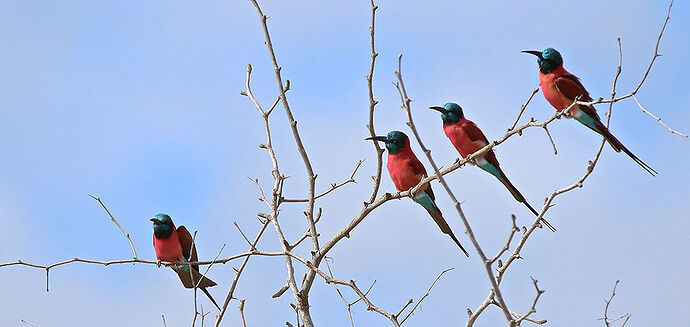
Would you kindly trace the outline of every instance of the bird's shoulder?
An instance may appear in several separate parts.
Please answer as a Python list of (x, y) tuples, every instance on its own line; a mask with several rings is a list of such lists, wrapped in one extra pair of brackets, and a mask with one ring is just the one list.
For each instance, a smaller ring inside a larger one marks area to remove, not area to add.
[(472, 121), (467, 119), (464, 119), (459, 122), (458, 127), (467, 137), (471, 142), (479, 141), (488, 142), (487, 138), (478, 126)]
[(568, 73), (558, 74), (554, 79), (554, 84), (558, 91), (562, 94), (568, 99), (572, 101), (579, 96), (581, 101), (591, 101), (592, 99), (588, 92), (578, 77), (572, 74)]

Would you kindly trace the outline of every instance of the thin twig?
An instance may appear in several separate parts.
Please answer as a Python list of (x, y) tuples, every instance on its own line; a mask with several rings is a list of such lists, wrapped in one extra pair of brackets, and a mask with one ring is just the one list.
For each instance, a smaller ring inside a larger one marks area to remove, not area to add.
[(246, 323), (244, 313), (244, 307), (245, 301), (243, 298), (240, 302), (238, 307), (240, 315), (242, 326), (242, 327), (246, 327)]
[[(349, 303), (342, 293), (338, 287), (338, 285), (334, 283), (333, 285), (335, 289), (339, 296), (345, 304), (347, 309), (351, 327), (354, 327), (354, 323), (351, 311), (351, 307), (354, 303), (353, 304)], [(327, 269), (331, 278), (335, 278), (334, 277), (333, 273), (328, 262), (328, 258), (325, 258), (327, 259), (323, 261), (326, 263)]]
[[(197, 304), (197, 289), (198, 283), (193, 284), (193, 299), (194, 311), (194, 315), (192, 323), (192, 327), (196, 327), (195, 326), (196, 319), (199, 314)], [(198, 231), (194, 231), (192, 238), (192, 243), (188, 255), (189, 258), (192, 259), (195, 248), (195, 238)], [(187, 263), (189, 274), (190, 279), (193, 283), (194, 279), (194, 273), (193, 275), (194, 270), (191, 264)], [(200, 282), (203, 278), (198, 281)]]
[(612, 292), (611, 296), (606, 300), (605, 298), (605, 304), (604, 317), (598, 319), (604, 321), (606, 327), (610, 327), (614, 323), (623, 319), (624, 319), (623, 324), (622, 322), (621, 327), (625, 326), (632, 315), (629, 313), (624, 314), (619, 317), (615, 319), (610, 319), (608, 316), (609, 312), (609, 308), (612, 301), (616, 294), (616, 289), (620, 281), (621, 280), (616, 280)]
[(677, 131), (671, 128), (658, 117), (653, 114), (645, 109), (638, 100), (636, 96), (637, 95), (632, 96), (639, 108), (645, 113), (651, 116), (652, 117), (661, 124), (669, 131), (673, 134), (676, 134), (682, 137), (686, 138), (690, 137), (688, 135)]
[[(318, 199), (328, 194), (337, 189), (350, 183), (356, 183), (354, 177), (364, 160), (359, 160), (356, 166), (351, 174), (349, 178), (342, 182), (337, 184), (336, 183), (332, 183), (330, 188), (319, 195), (315, 196), (315, 199)], [(310, 199), (290, 199), (282, 198), (280, 202), (288, 202), (292, 203), (297, 202), (308, 202)]]
[(133, 253), (133, 258), (137, 259), (137, 256), (135, 248), (133, 242), (130, 237), (130, 236), (120, 225), (113, 216), (108, 209), (101, 200), (100, 197), (96, 197), (90, 194), (87, 195), (92, 198), (98, 202), (103, 208), (109, 216), (111, 219), (121, 231), (128, 240), (132, 249)]
[(489, 261), (492, 263), (496, 262), (505, 252), (509, 250), (510, 245), (514, 237), (514, 236), (519, 230), (516, 223), (516, 217), (515, 215), (511, 215), (512, 226), (511, 229), (509, 236), (506, 242), (499, 252)]
[(545, 291), (538, 288), (538, 281), (535, 279), (530, 277), (532, 281), (536, 291), (536, 295), (531, 306), (527, 312), (523, 315), (519, 316), (515, 321), (515, 325), (520, 325), (521, 322), (529, 317), (531, 314), (536, 313), (536, 306), (538, 301), (541, 296)]
[[(306, 238), (311, 236), (308, 229), (307, 229), (300, 238), (291, 245), (290, 248), (293, 249), (298, 246), (301, 242), (305, 240)], [(317, 213), (315, 219), (315, 223), (319, 222), (322, 215), (322, 209), (320, 206), (317, 210)]]
[[(369, 28), (370, 36), (370, 62), (369, 71), (366, 76), (369, 102), (369, 121), (366, 126), (371, 137), (376, 136), (374, 125), (374, 114), (375, 106), (379, 103), (374, 99), (373, 88), (373, 77), (376, 59), (378, 55), (375, 49), (375, 26), (377, 5), (375, 5), (373, 0), (370, 0), (371, 10), (371, 24)], [(372, 141), (376, 154), (377, 159), (376, 174), (372, 178), (374, 183), (371, 195), (367, 203), (371, 203), (376, 199), (379, 189), (381, 180), (383, 161), (383, 156), (384, 150), (376, 141)]]
[(557, 149), (554, 141), (547, 126), (543, 126), (543, 128), (545, 131), (550, 141), (554, 151), (554, 155), (557, 155)]
[(244, 239), (250, 247), (250, 250), (253, 250), (253, 248), (251, 248), (252, 244), (246, 236), (242, 231), (237, 223), (238, 222), (233, 222), (235, 227), (236, 227)]
[(516, 118), (515, 122), (509, 127), (507, 131), (509, 132), (513, 130), (516, 126), (520, 119), (523, 113), (532, 99), (535, 95), (535, 94), (539, 92), (540, 88), (538, 87), (533, 90), (528, 98), (525, 103), (521, 105), (520, 110), (517, 117)]
[[(446, 273), (454, 269), (455, 268), (449, 268), (444, 270), (435, 278), (435, 279), (429, 287), (426, 292), (419, 300), (403, 319), (400, 323), (401, 325), (410, 317), (425, 298), (429, 296), (431, 290), (440, 278)], [(403, 311), (402, 309), (401, 312)]]

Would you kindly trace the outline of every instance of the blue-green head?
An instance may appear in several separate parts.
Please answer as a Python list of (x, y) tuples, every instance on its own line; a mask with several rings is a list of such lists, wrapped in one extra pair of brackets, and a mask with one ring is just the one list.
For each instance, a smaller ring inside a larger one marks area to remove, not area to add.
[(402, 151), (405, 147), (409, 146), (408, 143), (408, 138), (406, 134), (400, 131), (391, 131), (385, 136), (377, 136), (366, 138), (366, 140), (372, 140), (384, 142), (386, 147), (390, 154), (396, 154)]
[(547, 48), (541, 51), (531, 50), (524, 50), (520, 52), (531, 54), (537, 56), (539, 60), (537, 60), (540, 70), (543, 74), (547, 74), (551, 72), (559, 67), (563, 64), (563, 59), (560, 53), (556, 50), (552, 48)]
[(156, 215), (149, 220), (153, 222), (154, 236), (159, 239), (163, 238), (167, 238), (171, 236), (175, 228), (172, 220), (170, 216), (166, 214), (161, 213)]
[(444, 126), (448, 125), (452, 125), (457, 123), (464, 118), (464, 114), (462, 108), (458, 104), (454, 103), (447, 103), (443, 106), (432, 106), (428, 108), (433, 110), (440, 111)]

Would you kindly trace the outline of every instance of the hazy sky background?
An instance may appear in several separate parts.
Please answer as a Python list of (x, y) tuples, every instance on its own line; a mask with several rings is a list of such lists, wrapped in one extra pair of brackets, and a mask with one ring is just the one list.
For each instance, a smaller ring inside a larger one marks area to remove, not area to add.
[[(265, 106), (276, 97), (276, 87), (257, 14), (249, 1), (81, 2), (1, 1), (0, 6), (0, 212), (0, 263), (20, 259), (45, 264), (75, 257), (108, 260), (131, 258), (129, 244), (88, 193), (100, 196), (132, 238), (142, 259), (154, 259), (149, 218), (159, 212), (169, 213), (176, 223), (198, 231), (197, 246), (202, 259), (211, 259), (225, 242), (224, 256), (245, 251), (247, 246), (232, 224), (235, 220), (251, 238), (259, 228), (255, 213), (266, 210), (248, 177), (258, 178), (266, 190), (271, 188), (270, 161), (258, 145), (264, 141), (262, 122), (251, 102), (238, 94), (244, 89), (246, 63), (254, 65), (253, 90)], [(503, 135), (538, 80), (535, 58), (518, 51), (553, 46), (563, 53), (566, 68), (581, 77), (593, 97), (608, 97), (617, 61), (616, 36), (623, 39), (623, 72), (619, 81), (619, 95), (632, 91), (648, 65), (668, 3), (656, 1), (527, 1), (501, 3), (474, 1), (378, 1), (377, 34), (378, 60), (375, 73), (376, 129), (381, 134), (396, 128), (408, 132), (393, 82), (397, 55), (404, 52), (403, 71), (418, 128), (439, 163), (448, 166), (458, 155), (442, 132), (440, 116), (425, 107), (457, 101), (491, 140)], [(686, 324), (690, 290), (689, 221), (690, 141), (670, 134), (629, 100), (615, 105), (611, 130), (635, 153), (661, 173), (654, 178), (608, 145), (584, 188), (558, 198), (548, 216), (559, 232), (536, 231), (501, 285), (509, 306), (519, 312), (527, 310), (534, 296), (531, 275), (545, 291), (533, 318), (548, 319), (551, 326), (602, 326), (603, 302), (617, 279), (622, 280), (611, 313), (633, 313), (629, 326), (678, 326)], [(364, 75), (369, 71), (369, 1), (262, 1), (283, 75), (292, 82), (289, 99), (317, 174), (317, 190), (348, 177), (357, 160), (366, 158), (355, 183), (316, 203), (325, 210), (318, 231), (327, 238), (353, 218), (370, 194), (376, 159), (370, 143), (365, 142), (368, 101)], [(379, 306), (394, 313), (410, 298), (417, 300), (441, 270), (452, 267), (408, 322), (409, 326), (453, 326), (465, 324), (467, 307), (474, 309), (484, 299), (490, 286), (476, 253), (467, 260), (418, 205), (405, 198), (381, 206), (331, 252), (336, 278), (356, 280), (361, 287), (378, 280), (369, 297)], [(51, 290), (45, 293), (45, 271), (23, 267), (0, 268), (0, 326), (23, 326), (20, 318), (46, 326), (158, 326), (164, 313), (169, 326), (188, 326), (192, 318), (192, 292), (183, 288), (173, 272), (150, 265), (103, 266), (72, 264), (51, 271)], [(559, 120), (550, 129), (559, 149), (555, 157), (543, 130), (532, 129), (498, 147), (497, 154), (507, 175), (535, 207), (551, 192), (581, 177), (601, 138), (573, 120)], [(660, 46), (661, 54), (638, 98), (644, 105), (675, 128), (690, 132), (689, 5), (678, 1)], [(472, 166), (447, 176), (485, 250), (491, 255), (505, 242), (512, 212), (523, 225), (534, 219), (493, 177)], [(252, 258), (235, 295), (246, 300), (248, 326), (278, 326), (294, 320), (289, 292), (278, 300), (269, 298), (285, 281), (284, 258)], [(292, 176), (285, 185), (285, 196), (305, 197), (305, 172), (280, 107), (272, 117), (275, 146), (283, 173)], [(349, 326), (346, 308), (331, 285), (317, 279), (311, 295), (312, 315), (318, 326)], [(285, 205), (279, 219), (290, 240), (304, 233), (303, 205)], [(212, 268), (209, 276), (220, 284), (209, 291), (222, 302), (240, 261)], [(440, 208), (465, 245), (471, 245), (439, 184), (433, 183)], [(385, 319), (359, 305), (352, 308), (356, 326), (387, 325)], [(543, 121), (554, 112), (539, 92), (524, 115)], [(476, 326), (501, 326), (505, 320), (497, 307), (488, 309)], [(271, 227), (258, 247), (270, 251), (280, 249)], [(223, 326), (240, 326), (235, 301)], [(395, 190), (386, 173), (380, 190)]]

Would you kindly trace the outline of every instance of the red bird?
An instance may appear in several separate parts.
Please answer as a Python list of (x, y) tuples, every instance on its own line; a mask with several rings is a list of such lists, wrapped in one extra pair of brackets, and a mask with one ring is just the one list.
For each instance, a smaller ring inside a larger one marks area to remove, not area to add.
[[(403, 132), (397, 131), (391, 131), (385, 136), (375, 136), (366, 139), (384, 142), (389, 153), (388, 157), (387, 168), (397, 190), (402, 191), (406, 191), (415, 186), (425, 177), (427, 176), (425, 168), (412, 151), (409, 143), (409, 139)], [(426, 184), (425, 188), (416, 193), (413, 197), (413, 200), (425, 208), (439, 227), (443, 233), (447, 234), (458, 246), (465, 255), (469, 257), (469, 253), (462, 246), (443, 217), (441, 212), (435, 203), (435, 198), (430, 184)]]
[[(568, 72), (563, 66), (563, 60), (561, 54), (556, 50), (552, 48), (547, 48), (542, 51), (526, 50), (521, 52), (528, 53), (538, 57), (539, 73), (541, 89), (547, 101), (558, 111), (562, 111), (571, 105), (578, 96), (581, 101), (591, 101), (593, 100), (583, 85), (578, 77)], [(590, 106), (576, 105), (571, 108), (567, 114), (592, 130), (603, 136), (606, 140), (616, 152), (623, 151), (639, 165), (653, 176), (658, 172), (641, 160), (622, 144), (609, 130), (602, 122), (594, 107)]]
[(185, 288), (192, 288), (198, 284), (198, 288), (202, 290), (216, 307), (221, 310), (206, 288), (217, 285), (216, 283), (202, 275), (199, 271), (198, 265), (191, 265), (191, 273), (188, 265), (184, 263), (191, 261), (193, 262), (198, 261), (196, 246), (192, 250), (193, 244), (193, 238), (185, 227), (181, 225), (176, 229), (169, 215), (165, 214), (158, 214), (150, 219), (153, 223), (154, 234), (153, 235), (153, 243), (156, 254), (158, 260), (166, 262), (174, 262), (183, 263), (177, 266), (170, 267), (177, 273)]
[[(488, 140), (475, 123), (465, 118), (462, 108), (457, 103), (446, 103), (443, 107), (439, 106), (433, 106), (429, 108), (442, 113), (443, 128), (445, 133), (462, 157), (465, 158), (489, 144)], [(517, 201), (522, 203), (537, 217), (539, 213), (526, 201), (524, 197), (510, 181), (500, 167), (496, 157), (494, 151), (491, 149), (475, 159), (477, 166), (483, 170), (493, 175), (504, 185)], [(556, 230), (549, 222), (542, 218), (541, 220), (551, 231), (555, 232)]]

